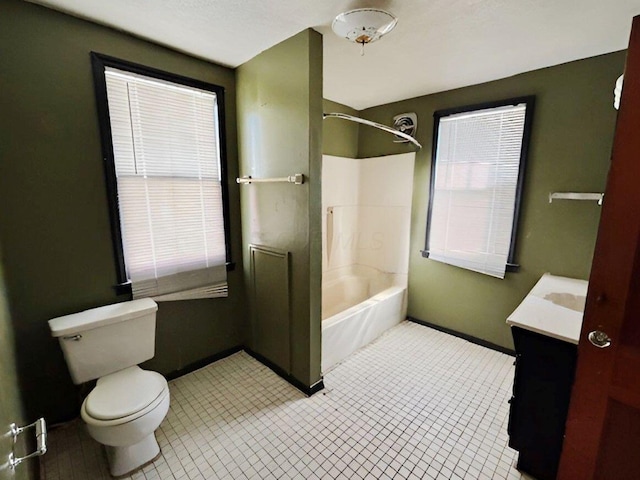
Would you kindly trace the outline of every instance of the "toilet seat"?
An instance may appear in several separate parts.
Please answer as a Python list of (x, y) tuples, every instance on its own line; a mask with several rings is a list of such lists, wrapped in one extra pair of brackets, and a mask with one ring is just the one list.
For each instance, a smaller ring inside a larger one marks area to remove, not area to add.
[(116, 425), (132, 421), (155, 409), (169, 394), (168, 384), (165, 378), (157, 372), (143, 370), (137, 366), (133, 366), (98, 379), (96, 386), (84, 401), (81, 410), (82, 417), (88, 423), (105, 426)]

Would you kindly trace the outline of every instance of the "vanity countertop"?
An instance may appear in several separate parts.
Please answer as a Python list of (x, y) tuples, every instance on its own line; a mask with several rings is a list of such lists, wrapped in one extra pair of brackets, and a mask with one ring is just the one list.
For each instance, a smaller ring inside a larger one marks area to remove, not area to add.
[(552, 275), (546, 272), (540, 279), (520, 304), (507, 319), (507, 324), (518, 327), (574, 344), (578, 344), (582, 323), (584, 309), (588, 285), (587, 281)]

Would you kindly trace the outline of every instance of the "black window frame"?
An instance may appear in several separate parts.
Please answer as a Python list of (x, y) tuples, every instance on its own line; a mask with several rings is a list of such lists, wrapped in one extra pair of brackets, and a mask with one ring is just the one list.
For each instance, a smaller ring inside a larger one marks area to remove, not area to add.
[(439, 136), (440, 119), (455, 114), (464, 113), (506, 106), (515, 106), (523, 103), (526, 105), (524, 126), (515, 199), (514, 214), (510, 244), (506, 268), (506, 272), (518, 272), (520, 265), (515, 261), (517, 244), (517, 238), (524, 187), (525, 175), (530, 143), (531, 143), (532, 125), (536, 99), (535, 95), (529, 95), (451, 108), (438, 110), (433, 113), (434, 121), (430, 174), (429, 193), (425, 242), (425, 248), (421, 252), (424, 258), (429, 258), (429, 243), (433, 204), (433, 193), (435, 186), (435, 176), (438, 134)]
[(132, 291), (131, 281), (127, 278), (124, 254), (118, 200), (117, 181), (110, 119), (109, 114), (105, 68), (109, 67), (165, 81), (196, 88), (215, 93), (217, 102), (218, 114), (218, 127), (220, 155), (220, 167), (226, 262), (227, 272), (235, 269), (235, 264), (232, 260), (230, 225), (229, 190), (227, 172), (226, 126), (225, 105), (225, 91), (224, 87), (177, 74), (131, 62), (96, 52), (90, 52), (91, 59), (99, 126), (108, 200), (112, 241), (116, 265), (117, 283), (114, 287), (118, 295), (126, 294), (131, 295)]

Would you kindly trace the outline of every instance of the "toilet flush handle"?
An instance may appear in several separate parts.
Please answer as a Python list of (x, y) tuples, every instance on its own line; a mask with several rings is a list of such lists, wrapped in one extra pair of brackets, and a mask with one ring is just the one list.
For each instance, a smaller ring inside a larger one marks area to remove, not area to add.
[(82, 339), (82, 335), (78, 334), (71, 336), (65, 336), (64, 335), (63, 340), (67, 340), (78, 341)]

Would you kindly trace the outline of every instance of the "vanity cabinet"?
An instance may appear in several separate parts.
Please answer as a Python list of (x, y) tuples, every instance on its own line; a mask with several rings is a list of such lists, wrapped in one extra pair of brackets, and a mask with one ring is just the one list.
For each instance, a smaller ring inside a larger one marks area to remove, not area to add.
[(512, 325), (511, 329), (516, 353), (513, 395), (510, 401), (510, 412), (508, 426), (509, 446), (519, 452), (517, 468), (523, 472), (532, 475), (538, 480), (552, 480), (556, 478), (562, 446), (570, 397), (575, 371), (578, 345)]
[(507, 323), (511, 328), (516, 354), (515, 375), (508, 427), (509, 445), (519, 452), (517, 468), (523, 472), (531, 474), (538, 480), (555, 480), (558, 469), (577, 358), (577, 349), (588, 285), (587, 281), (552, 275), (546, 272), (508, 318)]

